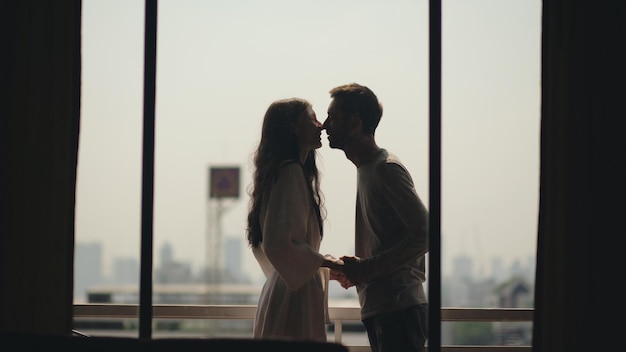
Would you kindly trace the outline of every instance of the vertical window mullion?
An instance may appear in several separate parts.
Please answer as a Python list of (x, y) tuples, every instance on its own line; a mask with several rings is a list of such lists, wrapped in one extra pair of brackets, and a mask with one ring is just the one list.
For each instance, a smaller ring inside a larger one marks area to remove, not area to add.
[(439, 352), (441, 348), (441, 223), (441, 97), (441, 31), (441, 0), (429, 0), (429, 119), (430, 123), (429, 128), (429, 230), (429, 269), (428, 273), (429, 323), (429, 329), (428, 348), (429, 352)]
[(150, 339), (152, 335), (152, 279), (153, 257), (153, 220), (154, 186), (155, 116), (156, 57), (157, 7), (157, 0), (145, 0), (145, 32), (144, 55), (144, 97), (142, 171), (141, 235), (140, 293), (139, 308), (139, 339)]

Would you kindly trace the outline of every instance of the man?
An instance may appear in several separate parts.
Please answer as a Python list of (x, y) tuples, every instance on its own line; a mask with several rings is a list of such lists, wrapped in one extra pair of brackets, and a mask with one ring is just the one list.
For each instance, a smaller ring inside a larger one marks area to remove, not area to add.
[(343, 256), (345, 281), (340, 281), (345, 289), (356, 284), (361, 310), (361, 318), (366, 328), (372, 352), (425, 351), (425, 344), (428, 336), (427, 317), (428, 304), (423, 285), (425, 278), (425, 255), (428, 250), (428, 237), (427, 230), (428, 212), (416, 192), (410, 174), (396, 156), (376, 144), (375, 131), (382, 116), (382, 107), (374, 93), (367, 87), (353, 83), (334, 88), (330, 92), (332, 100), (328, 108), (328, 115), (323, 127), (326, 131), (331, 148), (341, 149), (357, 169), (356, 223), (355, 228), (355, 256)]

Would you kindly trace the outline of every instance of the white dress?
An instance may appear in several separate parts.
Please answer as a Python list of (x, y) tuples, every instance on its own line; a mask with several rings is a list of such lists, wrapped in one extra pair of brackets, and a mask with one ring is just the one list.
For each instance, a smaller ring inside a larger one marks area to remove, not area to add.
[(309, 340), (326, 342), (327, 304), (328, 269), (320, 267), (324, 259), (319, 250), (321, 239), (318, 222), (306, 183), (301, 165), (295, 162), (283, 165), (266, 203), (261, 206), (260, 219), (264, 239), (259, 247), (253, 248), (253, 252), (266, 277), (266, 281), (262, 289), (254, 322), (253, 334), (255, 338), (274, 339)]

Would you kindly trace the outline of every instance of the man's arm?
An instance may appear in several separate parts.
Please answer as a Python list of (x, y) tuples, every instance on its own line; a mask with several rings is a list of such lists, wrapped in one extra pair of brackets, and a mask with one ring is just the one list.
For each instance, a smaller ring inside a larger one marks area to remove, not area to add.
[(389, 224), (386, 228), (394, 228), (393, 237), (398, 239), (395, 243), (376, 255), (368, 258), (342, 257), (345, 266), (344, 271), (349, 279), (355, 283), (371, 281), (378, 277), (390, 274), (402, 266), (423, 256), (428, 250), (428, 212), (415, 190), (412, 180), (406, 169), (397, 163), (388, 163), (381, 166), (377, 171), (378, 183), (380, 188), (377, 193), (381, 197), (380, 201), (393, 214), (394, 224)]

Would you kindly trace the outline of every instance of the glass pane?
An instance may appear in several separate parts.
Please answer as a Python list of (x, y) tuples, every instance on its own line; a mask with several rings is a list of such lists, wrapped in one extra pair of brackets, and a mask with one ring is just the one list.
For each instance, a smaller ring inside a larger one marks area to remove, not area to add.
[[(138, 303), (140, 237), (143, 92), (143, 79), (144, 5), (142, 1), (115, 0), (111, 1), (82, 1), (82, 39), (81, 115), (77, 174), (74, 303)], [(75, 319), (74, 329), (90, 333), (109, 335), (113, 330), (123, 334), (137, 328), (136, 319)]]
[[(248, 198), (246, 191), (251, 182), (251, 158), (259, 139), (263, 114), (273, 100), (297, 96), (310, 100), (320, 122), (326, 118), (330, 89), (344, 83), (357, 82), (371, 87), (384, 105), (385, 113), (377, 132), (378, 143), (399, 155), (412, 174), (424, 202), (428, 202), (428, 14), (426, 1), (381, 2), (377, 1), (329, 1), (301, 2), (268, 0), (216, 4), (212, 2), (182, 1), (159, 1), (156, 165), (155, 190), (155, 247), (157, 264), (170, 263), (173, 270), (167, 281), (183, 277), (174, 268), (189, 268), (190, 277), (185, 279), (197, 282), (212, 282), (212, 274), (204, 270), (220, 264), (219, 277), (223, 283), (250, 283), (260, 288), (265, 279), (246, 242)], [(356, 169), (341, 151), (329, 148), (324, 132), (318, 162), (323, 173), (322, 184), (328, 216), (321, 251), (338, 256), (353, 253)], [(239, 197), (219, 200), (209, 197), (209, 168), (238, 167), (240, 171)], [(333, 280), (331, 290), (331, 303), (358, 306), (355, 289), (344, 290)], [(257, 296), (250, 296), (249, 304), (257, 304)]]
[[(159, 18), (155, 200), (155, 232), (156, 270), (164, 274), (171, 268), (171, 275), (159, 276), (164, 281), (174, 281), (181, 277), (175, 268), (191, 268), (189, 280), (211, 286), (216, 279), (222, 286), (221, 297), (207, 297), (209, 302), (225, 304), (229, 298), (227, 288), (235, 284), (256, 286), (256, 295), (250, 295), (244, 304), (256, 304), (264, 277), (246, 242), (248, 198), (246, 191), (251, 182), (252, 155), (259, 140), (263, 116), (271, 101), (297, 96), (310, 100), (320, 122), (326, 118), (330, 89), (344, 83), (357, 82), (371, 87), (384, 105), (385, 113), (377, 132), (378, 143), (396, 153), (411, 172), (423, 201), (428, 202), (428, 40), (427, 2), (333, 1), (298, 2), (267, 0), (216, 4), (212, 2), (160, 1)], [(356, 179), (356, 169), (340, 150), (330, 150), (324, 133), (318, 163), (322, 171), (322, 186), (328, 215), (321, 252), (339, 256), (353, 253)], [(240, 198), (219, 200), (211, 197), (209, 169), (237, 166), (240, 170)], [(345, 290), (332, 281), (329, 305), (358, 307), (355, 288)], [(343, 340), (355, 345), (368, 345), (362, 324), (357, 320), (353, 326), (345, 327)], [(212, 271), (216, 266), (221, 266), (216, 276)], [(211, 331), (225, 327), (213, 325)]]
[[(239, 2), (163, 1), (159, 1), (158, 37), (154, 235), (155, 302), (208, 303), (212, 278), (243, 290), (243, 295), (218, 295), (223, 304), (254, 304), (264, 278), (245, 241), (246, 220), (252, 155), (258, 141), (264, 110), (276, 99), (297, 96), (311, 100), (319, 120), (325, 120), (331, 87), (354, 81), (371, 87), (384, 105), (384, 116), (377, 130), (377, 143), (398, 155), (409, 169), (422, 200), (428, 205), (428, 1), (329, 1), (301, 2), (272, 0)], [(443, 150), (442, 206), (444, 306), (499, 307), (498, 290), (519, 272), (532, 293), (538, 205), (541, 1), (468, 1), (444, 1), (443, 12)], [(115, 286), (118, 294), (127, 283), (137, 289), (139, 264), (143, 67), (143, 1), (83, 1), (83, 81), (76, 220), (77, 231), (76, 302), (86, 300), (86, 287)], [(318, 159), (328, 215), (321, 251), (338, 256), (353, 253), (356, 170), (340, 151), (330, 149), (325, 138)], [(210, 168), (239, 168), (239, 198), (209, 199)], [(345, 290), (331, 282), (331, 306), (358, 306), (354, 289)], [(174, 286), (187, 291), (167, 296), (159, 293)], [(527, 296), (520, 295), (515, 304), (533, 307)], [(192, 325), (204, 332), (202, 323), (186, 323), (177, 326)], [(103, 299), (103, 293), (94, 289), (94, 299)], [(209, 270), (219, 265), (216, 275)]]
[(442, 189), (443, 305), (457, 307), (514, 307), (533, 308), (533, 302), (539, 186), (539, 159), (541, 27), (541, 1), (456, 0), (445, 1), (443, 6), (442, 63), (443, 78), (442, 107)]

